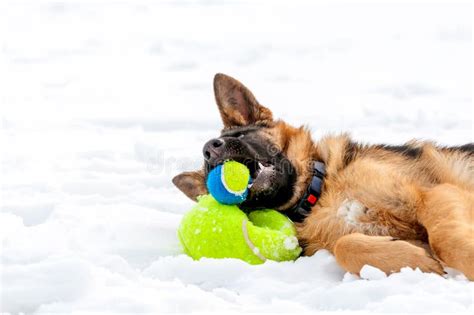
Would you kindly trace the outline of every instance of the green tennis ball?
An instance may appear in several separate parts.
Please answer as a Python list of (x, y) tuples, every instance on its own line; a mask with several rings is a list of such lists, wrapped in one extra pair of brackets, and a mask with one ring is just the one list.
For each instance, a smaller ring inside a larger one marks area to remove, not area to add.
[(178, 229), (178, 236), (185, 253), (196, 260), (203, 257), (214, 258), (236, 258), (241, 259), (251, 264), (260, 264), (267, 260), (282, 261), (293, 260), (300, 256), (301, 250), (298, 244), (294, 225), (286, 216), (274, 210), (260, 210), (251, 212), (248, 216), (235, 205), (224, 205), (219, 203), (210, 195), (201, 196), (198, 202), (189, 212), (185, 214)]

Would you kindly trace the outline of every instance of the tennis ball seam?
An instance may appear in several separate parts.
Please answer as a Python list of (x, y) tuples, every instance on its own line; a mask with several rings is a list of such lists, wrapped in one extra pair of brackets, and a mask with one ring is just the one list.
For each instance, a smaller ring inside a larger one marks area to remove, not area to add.
[(250, 220), (244, 219), (242, 221), (242, 230), (245, 242), (254, 255), (258, 257), (263, 262), (264, 262), (268, 259), (259, 251), (258, 247), (256, 247), (250, 239), (248, 232), (247, 225), (249, 221)]

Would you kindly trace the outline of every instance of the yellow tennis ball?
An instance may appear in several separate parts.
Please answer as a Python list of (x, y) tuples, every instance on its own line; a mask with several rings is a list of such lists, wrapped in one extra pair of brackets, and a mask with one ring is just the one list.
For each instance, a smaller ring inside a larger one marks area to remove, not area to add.
[(234, 161), (228, 161), (212, 169), (208, 175), (206, 183), (209, 192), (220, 203), (229, 205), (242, 203), (246, 199), (248, 192), (248, 185), (250, 181), (250, 171), (244, 164)]

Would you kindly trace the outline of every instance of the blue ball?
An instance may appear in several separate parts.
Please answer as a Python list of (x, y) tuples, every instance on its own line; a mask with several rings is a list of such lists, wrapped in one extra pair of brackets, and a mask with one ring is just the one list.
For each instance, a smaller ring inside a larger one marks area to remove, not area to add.
[(225, 177), (223, 175), (224, 169), (223, 165), (219, 165), (211, 170), (208, 175), (206, 184), (209, 192), (219, 203), (229, 205), (233, 205), (242, 203), (246, 198), (248, 194), (248, 189), (245, 189), (245, 191), (235, 192), (229, 191), (223, 181)]

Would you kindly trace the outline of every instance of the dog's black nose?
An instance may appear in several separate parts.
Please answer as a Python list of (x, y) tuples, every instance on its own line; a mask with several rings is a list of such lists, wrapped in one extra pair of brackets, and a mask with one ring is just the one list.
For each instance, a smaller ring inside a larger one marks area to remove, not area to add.
[(203, 153), (205, 160), (210, 161), (208, 160), (219, 158), (223, 150), (224, 146), (224, 140), (223, 140), (219, 138), (215, 138), (217, 139), (212, 139), (205, 144), (203, 148)]

